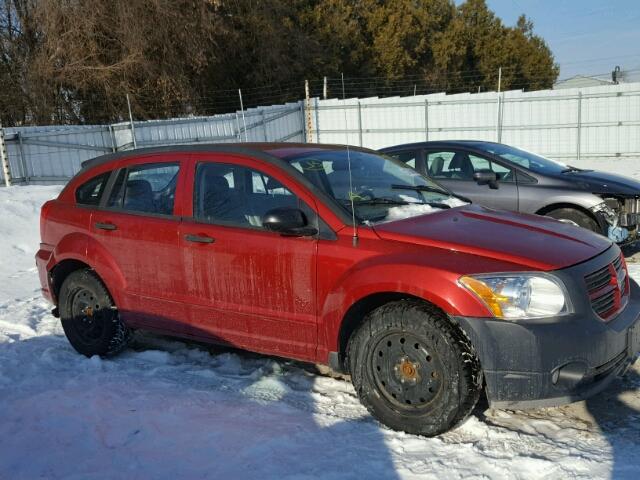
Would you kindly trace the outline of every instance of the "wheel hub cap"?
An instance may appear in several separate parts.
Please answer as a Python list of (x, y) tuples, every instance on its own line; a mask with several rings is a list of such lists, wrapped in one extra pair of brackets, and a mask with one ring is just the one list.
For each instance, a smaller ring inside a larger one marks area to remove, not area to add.
[(395, 373), (397, 377), (401, 383), (406, 383), (415, 384), (420, 381), (420, 377), (418, 371), (420, 367), (419, 363), (414, 363), (407, 357), (402, 357), (399, 362), (394, 368)]
[(91, 343), (100, 339), (105, 328), (104, 315), (94, 293), (86, 289), (79, 289), (75, 294), (72, 300), (71, 310), (72, 315), (75, 321), (74, 327), (77, 334), (85, 343)]

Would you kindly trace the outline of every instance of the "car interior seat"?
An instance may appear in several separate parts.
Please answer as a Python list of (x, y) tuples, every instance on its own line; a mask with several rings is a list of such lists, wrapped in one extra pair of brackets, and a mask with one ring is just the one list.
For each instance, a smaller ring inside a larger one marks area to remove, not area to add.
[(154, 212), (154, 204), (153, 191), (149, 181), (141, 179), (127, 180), (124, 202), (124, 208), (128, 210), (148, 212)]
[(198, 215), (210, 220), (220, 220), (243, 224), (248, 222), (242, 212), (242, 207), (240, 203), (240, 199), (230, 189), (228, 180), (221, 174), (218, 166), (214, 165), (212, 169), (206, 166), (200, 174), (198, 189), (199, 194), (197, 198)]
[(474, 170), (473, 166), (467, 154), (462, 152), (456, 152), (453, 157), (451, 161), (449, 166), (449, 170), (453, 172), (451, 178), (466, 179), (470, 180), (473, 178)]
[(437, 156), (439, 157), (435, 157), (429, 168), (429, 175), (435, 177), (442, 176), (442, 172), (444, 167), (444, 158), (441, 156)]

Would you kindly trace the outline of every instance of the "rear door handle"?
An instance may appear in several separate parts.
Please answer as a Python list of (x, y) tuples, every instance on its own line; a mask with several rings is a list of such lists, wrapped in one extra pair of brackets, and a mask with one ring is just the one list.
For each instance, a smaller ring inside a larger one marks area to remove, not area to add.
[(192, 234), (188, 234), (184, 237), (188, 242), (203, 243), (207, 244), (214, 243), (215, 239), (211, 237), (207, 236), (201, 236)]
[(111, 231), (117, 229), (117, 226), (111, 223), (104, 223), (98, 222), (94, 224), (94, 225), (96, 229), (107, 230)]

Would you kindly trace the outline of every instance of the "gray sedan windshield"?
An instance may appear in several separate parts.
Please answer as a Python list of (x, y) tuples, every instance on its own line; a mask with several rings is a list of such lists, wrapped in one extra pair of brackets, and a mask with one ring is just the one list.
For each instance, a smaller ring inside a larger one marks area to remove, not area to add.
[(499, 156), (515, 164), (519, 165), (536, 173), (544, 174), (547, 173), (561, 173), (565, 171), (569, 168), (566, 164), (523, 150), (509, 146), (500, 144), (478, 144), (477, 146), (489, 152)]

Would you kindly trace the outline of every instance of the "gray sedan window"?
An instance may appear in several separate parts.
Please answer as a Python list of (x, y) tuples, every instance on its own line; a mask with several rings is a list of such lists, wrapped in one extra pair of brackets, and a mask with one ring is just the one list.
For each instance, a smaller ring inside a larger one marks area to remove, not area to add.
[(460, 180), (472, 181), (474, 173), (485, 171), (492, 171), (498, 174), (499, 180), (503, 182), (513, 182), (514, 178), (512, 169), (490, 161), (489, 159), (471, 154), (463, 151), (439, 151), (427, 153), (427, 170), (430, 176), (437, 179)]

